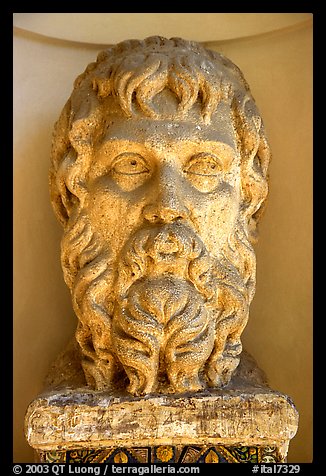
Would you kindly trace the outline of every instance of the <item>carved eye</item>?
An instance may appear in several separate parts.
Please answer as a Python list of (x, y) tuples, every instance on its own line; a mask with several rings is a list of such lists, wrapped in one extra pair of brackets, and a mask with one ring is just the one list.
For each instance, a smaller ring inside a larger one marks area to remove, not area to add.
[(144, 158), (139, 154), (131, 152), (125, 152), (116, 157), (111, 167), (112, 177), (121, 189), (127, 192), (132, 191), (146, 183), (146, 182), (150, 175), (150, 170)]
[(185, 169), (185, 173), (192, 174), (203, 176), (215, 176), (219, 174), (222, 169), (220, 161), (215, 155), (208, 153), (203, 152), (195, 155), (190, 160)]
[(184, 172), (187, 176), (188, 179), (195, 188), (204, 193), (211, 192), (219, 185), (221, 178), (222, 167), (220, 159), (216, 156), (210, 153), (203, 152), (195, 155), (190, 160), (185, 167)]
[(123, 153), (117, 156), (112, 167), (112, 171), (118, 174), (129, 175), (136, 175), (148, 173), (149, 171), (145, 161), (142, 156), (136, 153)]

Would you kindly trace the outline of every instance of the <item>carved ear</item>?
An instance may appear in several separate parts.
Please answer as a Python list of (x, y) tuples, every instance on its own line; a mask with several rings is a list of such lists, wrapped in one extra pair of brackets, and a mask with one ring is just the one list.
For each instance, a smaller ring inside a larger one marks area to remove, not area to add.
[(58, 188), (57, 177), (58, 170), (64, 157), (69, 149), (70, 145), (69, 135), (71, 112), (71, 100), (69, 99), (65, 105), (58, 120), (55, 125), (54, 128), (52, 140), (51, 157), (51, 166), (49, 172), (49, 182), (51, 202), (56, 216), (59, 221), (64, 227), (68, 219), (68, 214), (61, 197), (61, 187)]
[(250, 163), (250, 176), (252, 180), (251, 185), (252, 202), (248, 210), (248, 236), (252, 244), (257, 243), (258, 237), (258, 229), (257, 229), (259, 221), (265, 209), (266, 202), (268, 191), (268, 168), (271, 157), (270, 149), (265, 135), (263, 127), (261, 127), (259, 133), (259, 144), (256, 153)]
[(79, 189), (83, 187), (79, 186), (73, 187), (73, 183), (77, 174), (81, 164), (75, 165), (77, 154), (75, 150), (70, 147), (61, 162), (57, 170), (55, 170), (53, 166), (50, 168), (49, 175), (50, 193), (52, 205), (56, 216), (59, 222), (65, 227), (73, 209), (75, 208), (79, 201), (77, 194), (72, 192), (73, 188), (76, 188), (81, 195), (82, 193)]
[(83, 159), (78, 160), (78, 154), (75, 149), (79, 142), (83, 144), (80, 148), (84, 149), (85, 155), (89, 155), (89, 147), (85, 135), (85, 120), (90, 109), (88, 104), (80, 110), (78, 110), (78, 119), (73, 112), (71, 97), (66, 104), (54, 128), (51, 156), (51, 166), (49, 172), (49, 181), (51, 202), (56, 216), (59, 222), (65, 227), (72, 210), (75, 207), (82, 195), (82, 187), (77, 179), (78, 172), (83, 168)]
[(92, 152), (92, 145), (96, 132), (101, 121), (101, 115), (99, 111), (99, 103), (94, 92), (88, 96), (86, 100), (82, 98), (78, 91), (74, 91), (71, 97), (65, 106), (55, 126), (53, 137), (51, 158), (52, 164), (49, 174), (49, 179), (51, 199), (55, 214), (60, 223), (65, 226), (72, 211), (84, 198), (86, 191), (84, 184), (91, 158)]
[(252, 100), (247, 100), (244, 109), (239, 111), (236, 117), (237, 124), (241, 145), (241, 168), (242, 212), (245, 221), (247, 234), (248, 238), (252, 244), (256, 243), (258, 238), (258, 233), (257, 226), (263, 211), (268, 191), (268, 167), (271, 155), (264, 129), (264, 125), (255, 105)]
[(49, 176), (50, 196), (53, 209), (56, 217), (63, 227), (65, 227), (69, 217), (67, 210), (63, 203), (61, 195), (58, 190), (56, 183), (56, 173), (52, 165), (49, 172)]

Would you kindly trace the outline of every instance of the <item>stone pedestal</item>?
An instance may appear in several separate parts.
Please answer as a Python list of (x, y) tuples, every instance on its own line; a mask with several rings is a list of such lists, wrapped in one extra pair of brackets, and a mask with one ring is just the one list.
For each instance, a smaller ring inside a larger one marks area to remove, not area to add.
[(26, 413), (25, 428), (27, 441), (36, 451), (38, 461), (77, 463), (83, 462), (132, 463), (162, 463), (263, 462), (285, 462), (289, 443), (296, 433), (298, 424), (298, 414), (290, 398), (283, 394), (272, 390), (268, 386), (235, 378), (227, 388), (191, 394), (173, 395), (151, 395), (140, 398), (131, 397), (127, 393), (118, 395), (81, 388), (64, 388), (51, 390), (41, 395), (31, 403)]

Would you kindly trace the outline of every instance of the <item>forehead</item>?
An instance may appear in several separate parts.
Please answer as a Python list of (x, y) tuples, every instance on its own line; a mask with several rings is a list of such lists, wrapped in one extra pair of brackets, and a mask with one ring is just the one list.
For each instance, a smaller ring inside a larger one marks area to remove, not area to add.
[[(161, 146), (166, 147), (175, 143), (186, 142), (202, 143), (203, 142), (212, 142), (225, 144), (235, 150), (237, 144), (231, 108), (227, 103), (220, 103), (215, 111), (212, 115), (210, 123), (205, 124), (201, 116), (199, 107), (194, 107), (180, 119), (176, 119), (170, 115), (167, 119), (164, 113), (158, 119), (154, 119), (137, 112), (132, 117), (127, 118), (118, 106), (111, 100), (109, 106), (105, 109), (106, 129), (101, 139), (101, 145), (116, 140), (126, 140), (152, 146), (160, 144)], [(166, 102), (162, 101), (162, 110), (166, 111), (168, 107), (171, 113), (171, 103), (167, 106)]]

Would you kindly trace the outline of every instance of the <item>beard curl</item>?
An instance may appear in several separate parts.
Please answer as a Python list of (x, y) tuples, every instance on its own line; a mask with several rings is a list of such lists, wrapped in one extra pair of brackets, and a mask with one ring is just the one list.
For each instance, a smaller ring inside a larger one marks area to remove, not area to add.
[(203, 243), (195, 232), (181, 221), (170, 224), (141, 229), (130, 239), (121, 255), (116, 288), (118, 293), (116, 306), (113, 318), (112, 335), (116, 354), (125, 369), (130, 381), (129, 391), (137, 395), (149, 393), (155, 390), (159, 382), (159, 376), (165, 375), (169, 386), (175, 392), (196, 391), (206, 386), (222, 386), (228, 383), (239, 361), (238, 354), (242, 351), (240, 335), (247, 321), (248, 310), (246, 289), (236, 268), (224, 258), (225, 264), (210, 256)]
[(117, 370), (117, 361), (112, 351), (111, 334), (111, 323), (114, 298), (112, 292), (115, 274), (111, 254), (108, 249), (92, 229), (87, 213), (79, 210), (69, 221), (61, 245), (61, 262), (66, 283), (71, 291), (73, 307), (78, 320), (75, 336), (80, 348), (82, 356), (81, 361), (87, 384), (91, 387), (101, 390), (110, 387)]
[[(242, 351), (240, 336), (247, 322), (249, 305), (253, 294), (254, 255), (241, 233), (234, 234), (231, 247), (218, 259), (211, 256), (192, 228), (181, 222), (139, 229), (128, 241), (120, 254), (118, 264), (96, 234), (92, 231), (86, 214), (81, 213), (67, 228), (63, 239), (62, 252), (62, 265), (72, 294), (74, 309), (79, 320), (76, 335), (83, 356), (82, 365), (88, 385), (97, 389), (114, 388), (117, 384), (117, 376), (121, 377), (121, 372), (129, 378), (129, 392), (139, 395), (161, 390), (173, 392), (196, 391), (206, 386), (219, 387), (227, 384), (239, 362), (239, 355)], [(240, 252), (245, 247), (246, 253)]]
[(117, 305), (113, 319), (112, 333), (115, 351), (127, 374), (130, 382), (128, 391), (135, 395), (140, 395), (150, 393), (156, 390), (160, 380), (164, 382), (167, 378), (173, 392), (197, 391), (203, 388), (199, 378), (199, 370), (208, 358), (212, 350), (214, 342), (214, 331), (212, 323), (209, 319), (202, 297), (190, 283), (171, 276), (156, 277), (138, 281), (131, 286), (129, 295)]

